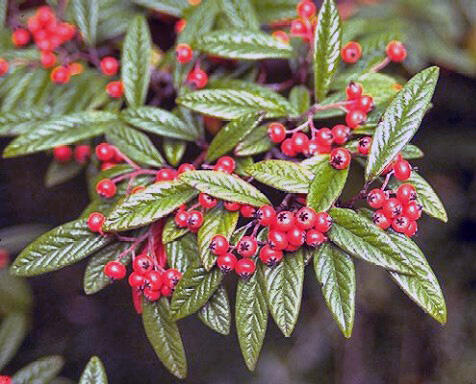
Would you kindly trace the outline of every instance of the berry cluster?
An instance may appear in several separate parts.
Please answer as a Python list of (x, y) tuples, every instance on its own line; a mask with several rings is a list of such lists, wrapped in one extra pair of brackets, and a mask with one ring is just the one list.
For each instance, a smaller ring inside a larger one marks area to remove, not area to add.
[(347, 126), (352, 129), (356, 129), (363, 123), (367, 120), (367, 115), (374, 107), (374, 102), (372, 97), (368, 95), (364, 95), (362, 87), (359, 83), (352, 82), (346, 87), (347, 102), (345, 106), (347, 113), (345, 119)]
[[(198, 62), (194, 69), (190, 71), (187, 77), (187, 82), (193, 85), (199, 89), (204, 88), (208, 83), (208, 74), (203, 70), (199, 67)], [(191, 62), (193, 58), (193, 51), (189, 44), (182, 43), (177, 45), (176, 50), (176, 57), (177, 61), (181, 64), (185, 64)]]
[(291, 35), (302, 39), (307, 42), (312, 42), (315, 30), (317, 24), (316, 13), (316, 6), (312, 1), (308, 0), (303, 0), (298, 3), (297, 8), (297, 13), (299, 17), (291, 22), (290, 31)]
[(107, 143), (103, 142), (96, 146), (95, 153), (97, 158), (101, 163), (101, 170), (106, 170), (111, 168), (119, 163), (123, 162), (124, 158), (117, 148)]
[(91, 154), (91, 149), (89, 145), (78, 145), (74, 147), (74, 150), (71, 146), (63, 145), (54, 148), (53, 153), (54, 159), (59, 163), (65, 164), (70, 162), (73, 158), (79, 164), (85, 164), (89, 158)]

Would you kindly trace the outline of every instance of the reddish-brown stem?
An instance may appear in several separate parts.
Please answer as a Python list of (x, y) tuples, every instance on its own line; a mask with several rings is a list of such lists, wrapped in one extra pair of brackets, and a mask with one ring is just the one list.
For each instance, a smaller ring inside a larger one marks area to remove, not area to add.
[(113, 183), (117, 183), (127, 179), (135, 179), (137, 176), (142, 175), (148, 174), (156, 176), (157, 172), (158, 171), (146, 169), (137, 169), (137, 170), (127, 173), (123, 174), (112, 179)]
[(387, 57), (385, 57), (385, 59), (380, 62), (370, 69), (370, 72), (378, 72), (385, 68), (389, 63), (390, 65), (391, 60)]

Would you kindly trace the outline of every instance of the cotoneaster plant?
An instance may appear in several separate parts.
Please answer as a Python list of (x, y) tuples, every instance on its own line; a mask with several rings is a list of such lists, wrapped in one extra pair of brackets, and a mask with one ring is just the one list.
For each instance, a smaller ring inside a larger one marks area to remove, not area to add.
[[(187, 363), (178, 325), (180, 319), (196, 314), (205, 325), (222, 334), (229, 334), (233, 316), (224, 281), (237, 282), (234, 316), (237, 333), (246, 366), (254, 370), (265, 336), (269, 314), (285, 336), (291, 336), (300, 312), (305, 267), (311, 263), (328, 307), (345, 337), (351, 336), (354, 319), (356, 282), (354, 262), (362, 260), (384, 269), (412, 300), (439, 322), (446, 323), (446, 305), (437, 280), (422, 252), (411, 238), (416, 235), (422, 213), (446, 222), (446, 212), (438, 196), (410, 162), (424, 155), (411, 141), (429, 108), (440, 70), (436, 67), (426, 68), (406, 82), (396, 74), (410, 53), (405, 44), (384, 34), (356, 40), (349, 37), (366, 35), (348, 28), (333, 0), (324, 0), (319, 10), (313, 2), (228, 0), (134, 2), (154, 10), (146, 19), (144, 9), (113, 1), (74, 0), (67, 8), (38, 7), (21, 26), (14, 11), (7, 19), (12, 41), (2, 60), (0, 133), (15, 136), (3, 153), (8, 158), (46, 150), (54, 156), (45, 181), (52, 186), (86, 169), (91, 202), (78, 219), (50, 230), (24, 249), (11, 266), (11, 274), (29, 276), (55, 271), (90, 256), (84, 277), (84, 291), (91, 295), (118, 280), (124, 280), (138, 314), (142, 315), (145, 331), (159, 359), (178, 378), (186, 377)], [(154, 23), (158, 12), (176, 17), (176, 44), (165, 54), (154, 46), (148, 22)], [(289, 73), (284, 81), (275, 83), (268, 81), (272, 64)], [(356, 191), (347, 183), (349, 173), (363, 173), (363, 181)], [(127, 16), (113, 24), (109, 23), (115, 11)]]

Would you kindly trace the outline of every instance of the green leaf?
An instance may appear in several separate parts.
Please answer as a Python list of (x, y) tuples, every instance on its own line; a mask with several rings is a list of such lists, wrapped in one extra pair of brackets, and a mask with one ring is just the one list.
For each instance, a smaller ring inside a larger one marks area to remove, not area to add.
[(329, 239), (347, 253), (353, 256), (390, 270), (406, 274), (413, 274), (414, 272), (406, 256), (400, 252), (392, 240), (386, 232), (380, 229), (370, 220), (358, 214), (350, 209), (332, 208), (329, 212), (334, 222), (331, 229), (328, 233)]
[(266, 152), (270, 150), (273, 146), (273, 145), (269, 138), (268, 133), (268, 129), (267, 124), (259, 127), (254, 130), (249, 134), (235, 147), (234, 154), (237, 156), (250, 156)]
[[(220, 10), (217, 0), (202, 0), (199, 5), (192, 7), (186, 18), (187, 22), (186, 26), (182, 32), (178, 35), (177, 42), (180, 43), (187, 43), (191, 45), (200, 36), (202, 36), (212, 30), (215, 24), (215, 22)], [(179, 67), (183, 67), (181, 64)]]
[(144, 7), (152, 9), (152, 10), (168, 14), (177, 17), (182, 17), (183, 11), (189, 7), (187, 0), (133, 0), (133, 2)]
[(253, 4), (248, 0), (221, 0), (220, 3), (221, 8), (228, 20), (232, 27), (236, 29), (242, 29), (259, 30), (260, 25)]
[(53, 118), (50, 120), (36, 125), (35, 129), (24, 134), (14, 140), (5, 148), (4, 157), (13, 157), (32, 153), (53, 148), (60, 145), (71, 144), (92, 137), (101, 135), (110, 124), (114, 122), (117, 118), (115, 114), (108, 112), (98, 111), (92, 112), (82, 112)]
[(40, 121), (44, 122), (51, 117), (51, 111), (48, 109), (31, 109), (22, 111), (17, 110), (9, 112), (0, 113), (0, 136), (14, 136), (26, 133), (31, 130), (33, 130)]
[(27, 319), (25, 314), (17, 313), (11, 313), (4, 318), (0, 326), (0, 371), (4, 368), (15, 355), (27, 334)]
[(117, 124), (106, 132), (106, 140), (117, 147), (126, 156), (139, 163), (155, 167), (159, 167), (165, 163), (165, 161), (152, 142), (148, 137), (148, 136), (139, 131), (122, 124)]
[(121, 112), (121, 117), (128, 123), (136, 127), (151, 133), (171, 138), (193, 141), (199, 137), (199, 133), (193, 125), (187, 125), (177, 116), (165, 110), (159, 108), (148, 106), (143, 106), (138, 108), (128, 108)]
[(296, 17), (296, 7), (298, 3), (298, 0), (252, 0), (255, 5), (256, 10), (259, 18), (261, 22), (267, 24), (273, 21), (277, 21), (286, 20), (292, 19)]
[(247, 280), (240, 279), (237, 286), (236, 299), (235, 320), (237, 329), (237, 333), (240, 346), (245, 362), (249, 370), (254, 371), (262, 347), (266, 331), (268, 316), (267, 304), (263, 290), (258, 280), (258, 273), (256, 273)]
[(73, 0), (72, 5), (74, 18), (79, 28), (81, 36), (85, 42), (89, 45), (95, 45), (96, 41), (96, 38), (99, 14), (99, 0)]
[(279, 264), (272, 268), (261, 266), (260, 270), (264, 287), (263, 287), (268, 307), (275, 322), (286, 337), (290, 337), (296, 324), (300, 311), (304, 277), (304, 266), (303, 251), (300, 250), (294, 253), (287, 254)]
[(187, 270), (192, 263), (196, 262), (198, 253), (197, 237), (190, 233), (178, 239), (165, 245), (166, 249), (167, 259), (169, 266), (178, 270), (183, 274)]
[(144, 104), (149, 85), (150, 77), (151, 42), (151, 38), (147, 22), (144, 16), (138, 15), (130, 22), (124, 42), (122, 54), (121, 67), (122, 81), (124, 86), (125, 96), (130, 107), (138, 107)]
[(261, 115), (258, 113), (253, 113), (244, 115), (232, 121), (222, 128), (220, 130), (211, 142), (207, 152), (207, 156), (206, 160), (209, 162), (213, 162), (221, 156), (232, 150), (237, 144), (255, 129), (261, 120)]
[(185, 353), (178, 327), (171, 316), (169, 303), (167, 299), (163, 297), (159, 301), (151, 303), (146, 300), (143, 301), (143, 323), (146, 335), (159, 359), (170, 372), (180, 379), (185, 379), (187, 372), (187, 365)]
[(225, 236), (229, 240), (235, 230), (239, 217), (238, 212), (233, 212), (225, 210), (221, 204), (215, 207), (205, 214), (204, 221), (197, 234), (199, 253), (202, 263), (206, 270), (210, 270), (214, 265), (216, 261), (216, 256), (211, 253), (209, 247), (213, 237), (218, 234)]
[(308, 89), (304, 86), (300, 85), (301, 86), (296, 86), (291, 89), (289, 96), (289, 100), (299, 114), (305, 114), (310, 107), (310, 94)]
[(5, 268), (6, 269), (0, 270), (0, 313), (4, 314), (13, 312), (28, 313), (31, 311), (32, 303), (33, 302), (31, 289), (28, 283), (23, 279), (18, 278), (12, 275), (9, 270)]
[(222, 200), (236, 202), (243, 204), (247, 204), (258, 207), (270, 203), (266, 196), (253, 186), (240, 178), (239, 177), (216, 171), (190, 171), (180, 175), (179, 179), (200, 191), (208, 194)]
[(208, 54), (231, 59), (246, 60), (258, 60), (265, 59), (290, 58), (292, 54), (292, 48), (290, 44), (286, 44), (263, 32), (240, 29), (231, 30), (227, 29), (214, 31), (197, 37), (193, 48)]
[(322, 286), (322, 290), (327, 306), (345, 337), (350, 338), (353, 326), (355, 313), (355, 298), (356, 284), (354, 263), (348, 255), (332, 245), (327, 243), (319, 247), (314, 257), (314, 267), (317, 279)]
[(382, 120), (378, 125), (374, 134), (371, 149), (368, 157), (365, 175), (367, 181), (374, 180), (395, 157), (411, 139), (418, 129), (430, 102), (437, 82), (439, 71), (438, 67), (431, 67), (419, 73), (412, 78), (398, 94), (393, 100), (387, 109)]
[(11, 268), (11, 272), (15, 275), (20, 276), (33, 276), (57, 270), (77, 262), (98, 250), (112, 241), (111, 238), (101, 236), (90, 231), (87, 225), (87, 220), (83, 219), (79, 219), (57, 227), (41, 236), (25, 248), (15, 260)]
[(387, 75), (379, 73), (367, 73), (358, 77), (356, 81), (361, 84), (363, 89), (363, 93), (372, 97), (375, 105), (379, 105), (384, 104), (391, 100), (399, 91), (399, 88), (394, 86), (398, 83), (395, 79)]
[(60, 163), (53, 160), (50, 164), (47, 170), (45, 177), (45, 186), (50, 188), (63, 183), (73, 178), (79, 174), (83, 170), (83, 165), (79, 164), (75, 161), (71, 161), (67, 163)]
[(15, 384), (47, 384), (58, 375), (64, 364), (63, 358), (59, 356), (47, 356), (49, 357), (44, 357), (37, 360), (18, 371), (16, 374), (12, 376), (12, 382)]
[(7, 12), (8, 7), (7, 5), (8, 1), (6, 0), (0, 0), (0, 26), (3, 27), (4, 27), (6, 22)]
[(346, 183), (349, 171), (349, 167), (343, 170), (338, 170), (331, 166), (328, 159), (328, 156), (324, 156), (322, 161), (317, 164), (313, 169), (315, 176), (310, 186), (307, 201), (308, 206), (319, 212), (326, 211), (331, 208), (335, 201), (339, 198)]
[(236, 165), (234, 173), (235, 173), (240, 176), (246, 178), (252, 176), (247, 172), (247, 168), (254, 164), (253, 158), (250, 156), (246, 156), (248, 157), (244, 157), (236, 158)]
[(174, 217), (170, 217), (164, 226), (162, 234), (162, 240), (163, 244), (166, 244), (171, 242), (181, 237), (187, 233), (189, 232), (188, 228), (179, 228), (175, 223)]
[(205, 305), (198, 311), (198, 316), (201, 321), (210, 328), (219, 334), (228, 335), (230, 331), (231, 319), (231, 315), (230, 306), (227, 293), (223, 286), (219, 286), (213, 295)]
[[(423, 207), (423, 211), (430, 216), (444, 222), (448, 222), (448, 217), (445, 209), (443, 204), (437, 194), (428, 182), (414, 170), (413, 170), (411, 175), (409, 179), (404, 182), (409, 183), (413, 185), (417, 192), (418, 197), (418, 201)], [(397, 188), (402, 182), (392, 180), (391, 185), (392, 187)]]
[(252, 166), (247, 168), (247, 172), (257, 180), (262, 183), (283, 191), (291, 193), (308, 193), (309, 185), (314, 175), (304, 167), (294, 162), (283, 160), (265, 160), (254, 164)]
[(320, 101), (324, 99), (330, 87), (340, 59), (340, 52), (342, 40), (341, 20), (334, 0), (324, 0), (318, 15), (317, 25), (314, 42), (314, 72), (315, 94), (316, 99)]
[(402, 150), (401, 153), (404, 159), (418, 159), (424, 157), (424, 154), (422, 150), (416, 146), (411, 144), (407, 144)]
[(107, 384), (108, 380), (104, 366), (101, 360), (97, 356), (93, 356), (89, 361), (82, 374), (80, 379), (79, 384)]
[(164, 153), (168, 163), (175, 167), (175, 166), (179, 165), (185, 153), (187, 146), (186, 142), (180, 140), (165, 138), (162, 142), (162, 149)]
[(171, 213), (181, 205), (188, 202), (197, 195), (197, 191), (183, 183), (175, 181), (169, 182), (158, 182), (149, 186), (143, 191), (133, 194), (118, 202), (109, 215), (104, 225), (104, 230), (109, 231), (123, 231), (144, 226), (153, 222)]
[(201, 307), (207, 303), (220, 284), (223, 278), (223, 273), (218, 269), (214, 269), (209, 272), (201, 265), (196, 265), (188, 268), (180, 280), (176, 287), (171, 300), (171, 313), (174, 319), (178, 320), (198, 311)]
[(411, 262), (415, 272), (415, 276), (410, 276), (394, 272), (390, 272), (391, 276), (408, 296), (427, 313), (440, 323), (445, 325), (447, 318), (447, 311), (445, 301), (437, 279), (435, 275), (420, 249), (412, 240), (405, 236), (394, 233), (389, 234), (402, 253), (406, 254)]

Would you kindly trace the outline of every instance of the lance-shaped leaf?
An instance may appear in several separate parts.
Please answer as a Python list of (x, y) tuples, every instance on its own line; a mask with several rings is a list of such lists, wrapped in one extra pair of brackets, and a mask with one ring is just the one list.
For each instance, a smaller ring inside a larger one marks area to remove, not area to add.
[(117, 115), (113, 113), (102, 111), (90, 111), (61, 116), (53, 118), (49, 121), (38, 124), (35, 129), (24, 134), (15, 139), (5, 148), (4, 157), (13, 157), (32, 153), (53, 148), (60, 145), (64, 145), (73, 143), (102, 134), (109, 125), (117, 119)]
[(268, 318), (268, 311), (265, 296), (261, 285), (258, 280), (258, 273), (256, 273), (247, 280), (240, 279), (238, 283), (236, 295), (235, 320), (237, 329), (237, 333), (240, 346), (245, 362), (249, 370), (254, 371), (262, 347), (266, 331)]
[(16, 110), (3, 113), (0, 113), (0, 135), (3, 136), (17, 135), (25, 133), (33, 129), (38, 125), (40, 121), (43, 122), (47, 120), (51, 117), (51, 111), (48, 109), (40, 109)]
[(205, 305), (198, 311), (198, 316), (201, 321), (211, 329), (220, 334), (228, 335), (230, 331), (231, 319), (231, 312), (227, 292), (223, 286), (219, 286), (213, 295)]
[(378, 125), (374, 134), (365, 172), (366, 181), (372, 180), (379, 175), (411, 139), (417, 131), (426, 112), (434, 92), (439, 72), (438, 67), (431, 67), (415, 75), (404, 87), (393, 100), (385, 112), (381, 122)]
[[(200, 4), (189, 9), (186, 16), (187, 23), (183, 31), (177, 36), (177, 43), (186, 43), (191, 45), (197, 38), (211, 31), (215, 24), (216, 18), (220, 11), (218, 0), (201, 0)], [(182, 65), (182, 68), (187, 67)]]
[(170, 217), (164, 226), (162, 233), (162, 240), (163, 244), (166, 244), (171, 242), (181, 237), (190, 231), (189, 230), (188, 228), (179, 228), (175, 223), (174, 217)]
[(259, 127), (254, 130), (241, 141), (235, 148), (234, 153), (237, 156), (250, 156), (266, 152), (271, 149), (273, 145), (269, 138), (268, 131), (268, 127), (265, 125)]
[(261, 273), (260, 277), (263, 282), (263, 287), (268, 307), (275, 322), (286, 337), (290, 337), (296, 324), (300, 310), (304, 278), (304, 267), (303, 250), (291, 254), (287, 254), (279, 264), (272, 268), (264, 266), (260, 266), (259, 272)]
[(416, 146), (411, 144), (407, 144), (402, 150), (401, 152), (402, 156), (406, 159), (418, 159), (424, 157), (424, 154), (422, 150)]
[(318, 18), (314, 41), (314, 71), (315, 93), (316, 99), (320, 101), (324, 99), (329, 89), (339, 62), (342, 36), (341, 23), (339, 13), (334, 0), (324, 0), (318, 15)]
[(27, 330), (27, 319), (25, 314), (13, 312), (4, 317), (0, 326), (0, 371), (4, 368), (14, 356), (26, 336)]
[(108, 130), (106, 134), (107, 141), (115, 146), (124, 154), (133, 160), (139, 163), (155, 167), (159, 167), (165, 163), (165, 161), (147, 135), (124, 124), (117, 124)]
[(47, 356), (39, 359), (29, 364), (20, 370), (14, 375), (12, 377), (12, 382), (15, 384), (47, 384), (57, 376), (64, 364), (63, 358), (59, 356)]
[(401, 252), (387, 233), (377, 227), (372, 221), (350, 209), (332, 208), (329, 213), (333, 219), (333, 224), (331, 229), (328, 233), (329, 239), (346, 252), (353, 256), (377, 265), (389, 270), (395, 271), (406, 274), (413, 274), (414, 272), (406, 256)]
[(207, 156), (206, 160), (209, 162), (213, 162), (221, 156), (232, 150), (237, 144), (255, 129), (261, 120), (261, 115), (258, 113), (253, 113), (244, 115), (232, 121), (222, 128), (220, 130), (211, 142), (207, 152)]
[(194, 48), (205, 53), (230, 59), (253, 60), (285, 58), (290, 58), (292, 54), (292, 48), (290, 44), (286, 44), (263, 32), (247, 30), (231, 30), (230, 29), (213, 31), (198, 37), (194, 44)]
[(203, 223), (197, 234), (200, 258), (205, 269), (210, 270), (216, 262), (216, 256), (211, 253), (209, 247), (213, 237), (218, 234), (225, 236), (229, 240), (235, 229), (239, 218), (238, 212), (233, 212), (225, 210), (220, 204), (206, 213)]
[(187, 373), (187, 365), (185, 353), (179, 330), (170, 313), (170, 307), (167, 298), (163, 297), (156, 302), (143, 301), (143, 323), (146, 335), (154, 350), (160, 360), (169, 371), (177, 377), (181, 379), (185, 378)]
[(147, 22), (144, 16), (138, 15), (130, 22), (124, 42), (122, 53), (121, 68), (122, 82), (124, 86), (125, 97), (130, 107), (138, 107), (144, 104), (147, 92), (149, 86), (150, 76), (151, 42), (151, 38)]
[(97, 356), (93, 356), (89, 361), (84, 370), (82, 374), (80, 379), (79, 384), (107, 384), (108, 382), (107, 375), (103, 364), (101, 360)]
[(184, 10), (189, 7), (189, 3), (185, 0), (133, 0), (133, 2), (144, 7), (149, 8), (155, 11), (168, 14), (172, 16), (178, 17), (182, 17)]
[(313, 166), (314, 178), (310, 186), (307, 201), (308, 206), (312, 208), (317, 212), (321, 212), (329, 210), (341, 194), (346, 182), (349, 171), (349, 167), (342, 170), (338, 170), (331, 166), (329, 162), (328, 156), (323, 156), (321, 161), (317, 163)]
[(182, 158), (186, 151), (187, 145), (185, 141), (167, 138), (162, 141), (162, 149), (164, 153), (168, 163), (175, 167), (180, 164)]
[(136, 127), (151, 133), (171, 138), (193, 141), (199, 137), (199, 133), (193, 125), (187, 125), (177, 116), (165, 110), (159, 108), (148, 106), (143, 106), (136, 108), (126, 108), (121, 114), (121, 118), (130, 124)]
[(259, 18), (261, 22), (267, 24), (274, 21), (283, 20), (293, 19), (296, 15), (296, 7), (298, 3), (298, 0), (251, 0), (255, 5), (256, 10)]
[(18, 276), (33, 276), (60, 269), (66, 266), (76, 263), (111, 242), (111, 238), (105, 237), (92, 232), (88, 228), (86, 219), (79, 219), (57, 227), (41, 236), (25, 248), (15, 260), (11, 268), (12, 273)]
[(265, 161), (258, 162), (247, 168), (247, 172), (257, 180), (262, 183), (283, 191), (291, 193), (308, 193), (309, 185), (314, 175), (306, 168), (294, 162), (283, 160), (263, 160)]
[(305, 114), (310, 107), (310, 95), (309, 91), (306, 86), (299, 85), (301, 86), (296, 86), (291, 89), (289, 96), (289, 100), (290, 102), (299, 114)]
[(259, 30), (260, 25), (256, 14), (256, 10), (250, 0), (220, 0), (219, 3), (222, 10), (232, 27), (236, 29), (249, 30)]
[(86, 43), (90, 45), (94, 45), (96, 41), (97, 28), (98, 24), (99, 14), (99, 0), (73, 0), (72, 2), (74, 19), (79, 28), (82, 37)]
[(208, 89), (188, 93), (178, 98), (177, 103), (200, 113), (229, 120), (236, 119), (246, 114), (264, 112), (267, 118), (286, 116), (290, 113), (291, 106), (286, 104), (275, 98), (268, 97), (267, 93), (258, 92), (257, 90), (233, 89)]
[(444, 297), (436, 277), (422, 252), (414, 242), (406, 236), (393, 233), (390, 236), (401, 251), (406, 254), (411, 262), (416, 275), (410, 276), (394, 272), (390, 272), (391, 276), (408, 296), (427, 313), (439, 322), (445, 325), (447, 318), (447, 311)]
[(354, 264), (350, 256), (334, 246), (328, 243), (320, 246), (314, 256), (314, 267), (316, 276), (322, 287), (322, 292), (328, 307), (332, 315), (345, 337), (350, 338), (352, 331), (355, 312), (355, 297), (356, 285)]
[[(423, 207), (423, 211), (430, 216), (440, 220), (447, 223), (448, 219), (447, 214), (443, 204), (437, 194), (428, 182), (421, 176), (417, 172), (413, 170), (411, 175), (409, 179), (404, 183), (409, 183), (413, 185), (417, 192), (418, 197), (418, 201)], [(403, 182), (393, 181), (392, 179), (391, 186), (396, 188)]]
[(197, 264), (189, 267), (180, 280), (176, 287), (171, 300), (171, 314), (175, 320), (183, 318), (199, 310), (209, 300), (220, 284), (223, 278), (223, 272), (216, 268), (208, 272), (203, 266)]
[(266, 204), (269, 204), (269, 200), (260, 191), (250, 184), (238, 177), (221, 172), (215, 171), (191, 171), (179, 175), (181, 180), (202, 192), (206, 193), (222, 200), (241, 203), (259, 207)]
[(124, 199), (120, 200), (109, 215), (104, 225), (104, 230), (109, 231), (122, 231), (140, 227), (151, 223), (163, 217), (172, 212), (181, 205), (186, 203), (192, 199), (197, 195), (197, 191), (182, 182), (172, 181), (170, 182), (158, 182), (151, 185), (146, 188), (141, 192), (130, 195)]
[(47, 170), (45, 177), (45, 186), (49, 188), (63, 183), (73, 178), (79, 174), (83, 170), (83, 165), (73, 161), (66, 163), (60, 163), (53, 160), (50, 164)]
[(197, 240), (196, 236), (192, 234), (188, 234), (181, 238), (170, 243), (166, 244), (167, 261), (170, 267), (178, 270), (182, 273), (185, 273), (186, 271), (192, 263), (196, 263), (198, 253), (199, 253), (198, 249)]

